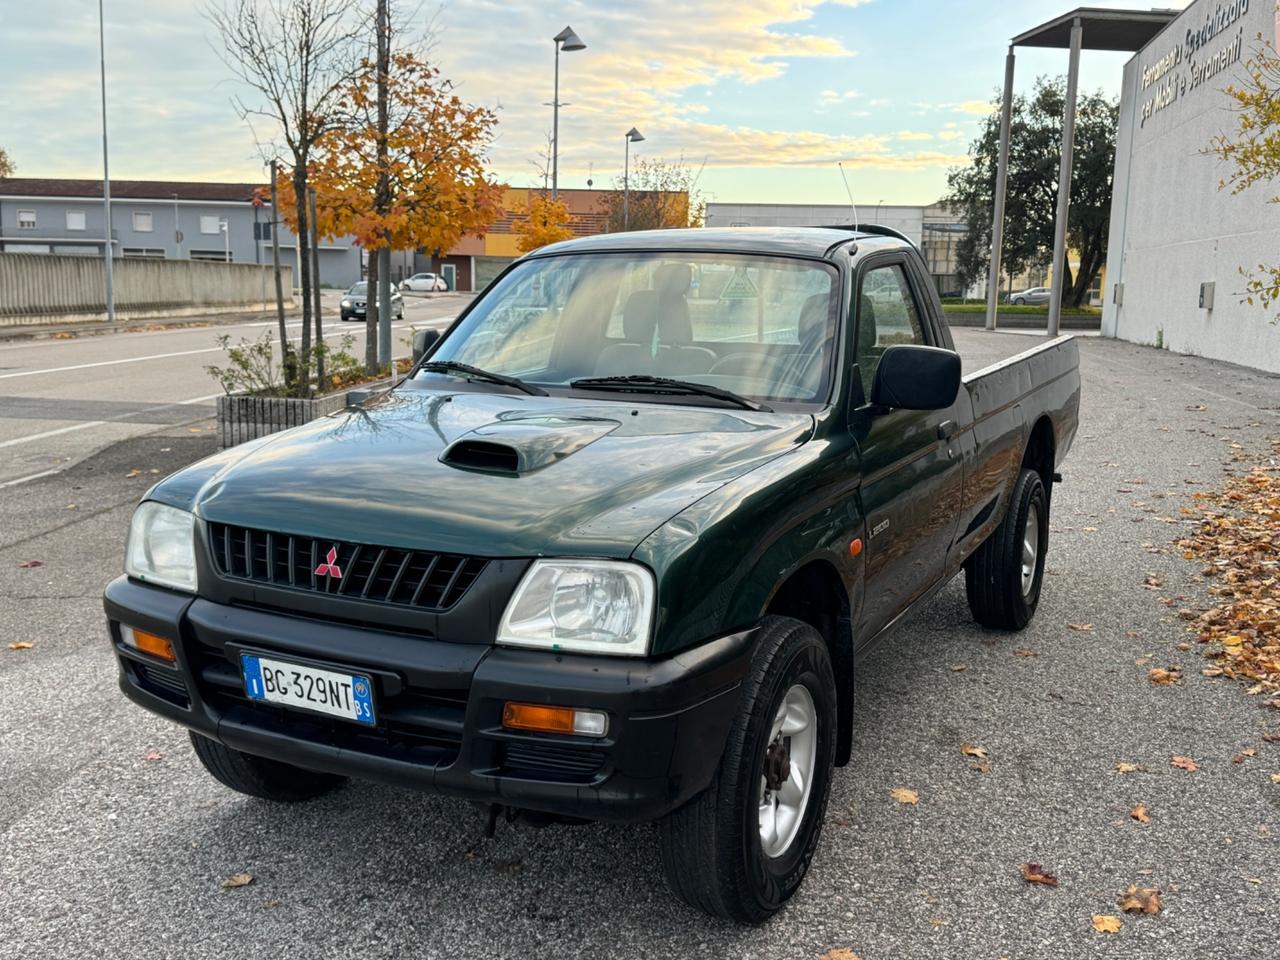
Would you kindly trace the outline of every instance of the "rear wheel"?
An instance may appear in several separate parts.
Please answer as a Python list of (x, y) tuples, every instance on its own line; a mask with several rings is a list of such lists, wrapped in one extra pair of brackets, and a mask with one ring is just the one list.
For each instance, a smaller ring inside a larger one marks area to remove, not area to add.
[(815, 853), (825, 813), (835, 754), (836, 692), (828, 652), (822, 637), (811, 626), (789, 618), (773, 617), (763, 620), (750, 674), (743, 684), (740, 708), (710, 789), (659, 822), (660, 850), (669, 885), (682, 900), (710, 914), (741, 923), (761, 923), (773, 914), (798, 890)]
[(313, 799), (343, 784), (347, 778), (337, 775), (313, 771), (282, 762), (256, 756), (236, 750), (194, 732), (190, 732), (191, 742), (197, 757), (212, 776), (230, 789), (251, 796), (276, 802), (299, 802)]
[(1024, 468), (1018, 478), (1008, 510), (1003, 521), (965, 564), (967, 598), (974, 617), (984, 627), (1019, 631), (1030, 621), (1037, 607), (1041, 589), (1048, 538), (1049, 500), (1039, 474)]

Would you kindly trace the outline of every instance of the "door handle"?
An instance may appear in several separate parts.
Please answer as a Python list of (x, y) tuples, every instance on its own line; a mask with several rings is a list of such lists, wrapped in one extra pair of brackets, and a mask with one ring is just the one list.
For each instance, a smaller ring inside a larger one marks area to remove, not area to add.
[(958, 425), (952, 420), (947, 419), (941, 422), (937, 428), (937, 436), (939, 440), (948, 441), (954, 436)]

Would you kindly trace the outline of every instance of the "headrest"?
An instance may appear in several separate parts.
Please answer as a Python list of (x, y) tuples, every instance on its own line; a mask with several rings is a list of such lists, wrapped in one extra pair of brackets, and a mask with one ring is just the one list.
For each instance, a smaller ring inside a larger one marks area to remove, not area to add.
[(830, 294), (826, 293), (813, 294), (806, 299), (801, 309), (798, 321), (798, 342), (803, 345), (809, 345), (817, 341), (828, 322)]
[(661, 297), (683, 296), (689, 289), (691, 285), (692, 274), (691, 265), (684, 263), (667, 263), (660, 266), (655, 273), (654, 287)]
[(859, 359), (868, 351), (874, 347), (877, 341), (877, 334), (874, 307), (870, 298), (865, 294), (860, 297), (859, 304), (859, 314), (857, 320), (858, 337), (857, 352)]
[(624, 307), (623, 316), (623, 338), (628, 341), (648, 345), (652, 342), (657, 322), (658, 310), (658, 294), (651, 290), (639, 290), (630, 294)]

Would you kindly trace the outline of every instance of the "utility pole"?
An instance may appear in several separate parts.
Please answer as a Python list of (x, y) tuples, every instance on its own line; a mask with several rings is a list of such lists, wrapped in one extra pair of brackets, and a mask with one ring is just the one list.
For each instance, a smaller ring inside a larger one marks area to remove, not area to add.
[[(388, 144), (389, 116), (388, 89), (390, 62), (390, 34), (387, 0), (377, 0), (377, 121), (376, 153), (379, 172), (376, 201), (378, 215), (385, 217), (390, 207), (390, 189), (388, 167)], [(391, 255), (388, 232), (384, 239), (384, 243), (376, 252), (379, 264), (377, 279), (378, 325), (378, 363), (389, 367), (392, 362), (392, 345), (391, 324), (392, 318), (390, 280)]]
[(318, 231), (316, 223), (316, 191), (312, 188), (308, 188), (308, 210), (310, 218), (311, 262), (314, 319), (315, 323), (315, 344), (317, 352), (317, 384), (319, 390), (324, 391), (325, 368), (321, 311), (321, 302), (318, 248)]
[(277, 185), (278, 169), (277, 160), (272, 159), (270, 163), (271, 227), (271, 245), (277, 308), (277, 315), (282, 361), (287, 372), (287, 357), (289, 350), (285, 317), (278, 237), (278, 190)]
[(108, 161), (108, 143), (105, 74), (105, 38), (103, 8), (103, 0), (99, 1), (101, 103), (102, 115), (103, 165), (104, 173), (103, 187), (104, 203), (104, 253), (106, 310), (108, 323), (115, 320), (115, 304), (113, 284), (113, 260), (110, 185)]

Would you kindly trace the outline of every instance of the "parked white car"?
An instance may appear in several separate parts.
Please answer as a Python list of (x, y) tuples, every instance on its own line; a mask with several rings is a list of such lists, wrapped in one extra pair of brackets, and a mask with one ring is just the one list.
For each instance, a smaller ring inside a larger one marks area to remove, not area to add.
[(400, 291), (424, 292), (447, 291), (448, 285), (442, 276), (428, 272), (416, 274), (402, 281), (399, 286)]

